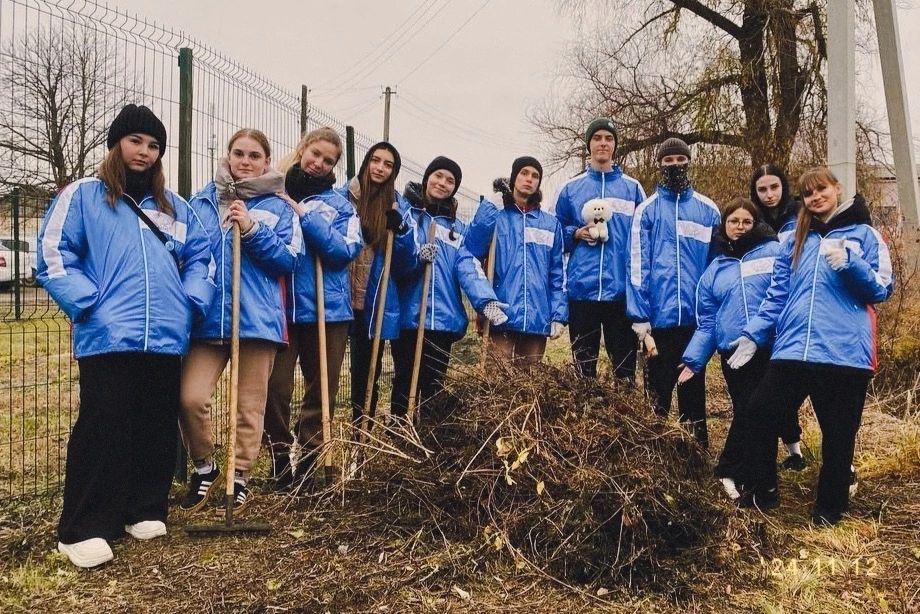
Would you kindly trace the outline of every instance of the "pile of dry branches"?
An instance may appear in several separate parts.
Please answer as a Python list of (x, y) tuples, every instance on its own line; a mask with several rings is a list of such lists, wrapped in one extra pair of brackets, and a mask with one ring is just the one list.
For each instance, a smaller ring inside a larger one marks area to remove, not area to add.
[(407, 531), (426, 531), (444, 543), (468, 540), (481, 546), (475, 552), (493, 551), (495, 556), (510, 556), (519, 568), (535, 568), (562, 581), (581, 583), (609, 577), (668, 585), (725, 558), (725, 549), (746, 531), (711, 476), (708, 457), (686, 432), (655, 419), (644, 396), (634, 392), (616, 392), (610, 383), (580, 380), (570, 371), (543, 365), (530, 373), (499, 365), (483, 375), (471, 367), (450, 383), (450, 393), (422, 408), (422, 425), (417, 431), (393, 424), (371, 440), (371, 449), (392, 452), (367, 459), (360, 479), (346, 482), (346, 496), (352, 503), (365, 504)]

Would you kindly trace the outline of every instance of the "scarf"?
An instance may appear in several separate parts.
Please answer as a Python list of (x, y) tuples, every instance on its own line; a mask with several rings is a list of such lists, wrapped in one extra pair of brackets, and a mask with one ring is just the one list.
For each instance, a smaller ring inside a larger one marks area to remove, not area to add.
[(144, 171), (134, 171), (130, 169), (126, 169), (125, 174), (125, 182), (124, 193), (130, 197), (139, 204), (151, 189), (152, 183), (153, 172), (152, 167)]
[(758, 222), (747, 232), (736, 239), (732, 240), (727, 238), (723, 233), (721, 229), (715, 236), (716, 242), (716, 246), (721, 253), (738, 258), (742, 257), (755, 247), (765, 242), (778, 240), (776, 234), (770, 226), (764, 222)]
[(661, 178), (658, 184), (678, 194), (682, 193), (690, 184), (688, 177), (688, 171), (689, 163), (684, 164), (664, 166), (660, 168)]
[(284, 178), (284, 188), (288, 195), (295, 200), (300, 202), (309, 197), (323, 192), (331, 188), (335, 181), (335, 177), (332, 172), (327, 175), (322, 177), (315, 177), (304, 171), (298, 164), (294, 164), (287, 172)]
[(227, 227), (226, 219), (229, 206), (234, 200), (241, 200), (246, 201), (252, 198), (266, 194), (273, 194), (283, 191), (283, 177), (280, 172), (270, 167), (261, 176), (238, 179), (234, 179), (230, 171), (228, 159), (224, 156), (219, 162), (214, 178), (218, 203), (219, 215), (222, 227)]

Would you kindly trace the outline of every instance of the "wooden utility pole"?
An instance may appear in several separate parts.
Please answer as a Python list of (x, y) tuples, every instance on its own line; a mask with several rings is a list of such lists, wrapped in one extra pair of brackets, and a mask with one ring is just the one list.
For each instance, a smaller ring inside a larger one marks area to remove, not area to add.
[(383, 141), (389, 141), (390, 109), (391, 111), (391, 95), (396, 93), (396, 89), (391, 89), (391, 87), (387, 86), (384, 92), (385, 101), (384, 116)]

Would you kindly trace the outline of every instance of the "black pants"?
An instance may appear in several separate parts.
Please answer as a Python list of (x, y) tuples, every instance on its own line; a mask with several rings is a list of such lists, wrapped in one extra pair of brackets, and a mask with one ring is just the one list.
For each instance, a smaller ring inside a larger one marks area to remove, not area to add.
[[(672, 395), (679, 374), (678, 367), (682, 361), (682, 355), (694, 331), (693, 327), (653, 328), (651, 332), (657, 346), (658, 356), (647, 360), (647, 389), (654, 395), (657, 415), (664, 417), (669, 413), (672, 401)], [(678, 417), (681, 422), (691, 423), (697, 439), (704, 444), (708, 442), (706, 422), (705, 371), (701, 371), (677, 389), (678, 405)]]
[[(450, 359), (451, 346), (463, 336), (450, 332), (425, 330), (418, 382), (418, 393), (416, 399), (416, 407), (442, 390), (444, 379)], [(394, 365), (394, 375), (391, 408), (391, 414), (398, 416), (405, 416), (407, 412), (412, 370), (418, 329), (403, 329), (398, 339), (391, 342)]]
[(636, 359), (636, 338), (626, 314), (625, 301), (596, 301), (570, 300), (569, 305), (569, 330), (574, 364), (577, 371), (582, 377), (595, 378), (597, 373), (597, 363), (602, 331), (606, 352), (613, 368), (615, 377), (632, 381), (635, 379)]
[[(365, 311), (355, 309), (349, 337), (351, 377), (351, 399), (353, 420), (357, 422), (361, 418), (364, 408), (371, 359), (372, 341), (368, 337), (368, 324), (365, 319)], [(378, 383), (382, 365), (383, 349), (384, 341), (381, 340), (378, 349), (372, 399), (369, 414), (370, 418), (375, 415), (378, 401), (379, 388)]]
[(850, 471), (853, 458), (856, 434), (860, 425), (868, 385), (871, 375), (868, 371), (793, 361), (771, 361), (764, 377), (751, 398), (751, 437), (746, 448), (743, 483), (758, 493), (777, 487), (776, 457), (779, 421), (785, 408), (799, 407), (806, 397), (810, 397), (822, 434), (822, 464), (819, 475), (815, 505), (815, 512), (833, 516), (845, 512), (848, 506)]
[(124, 535), (124, 525), (147, 520), (166, 521), (170, 486), (176, 459), (180, 380), (180, 356), (146, 353), (110, 353), (79, 359), (80, 409), (68, 443), (63, 503), (58, 529), (59, 540), (64, 543), (73, 543), (96, 537), (115, 539)]
[(733, 369), (726, 364), (727, 358), (731, 356), (731, 351), (721, 356), (722, 371), (732, 403), (733, 417), (728, 431), (723, 450), (714, 471), (717, 477), (729, 477), (740, 483), (743, 471), (744, 451), (750, 437), (749, 433), (752, 411), (750, 400), (755, 390), (763, 378), (769, 363), (771, 348), (764, 348), (757, 351), (749, 363), (738, 369)]

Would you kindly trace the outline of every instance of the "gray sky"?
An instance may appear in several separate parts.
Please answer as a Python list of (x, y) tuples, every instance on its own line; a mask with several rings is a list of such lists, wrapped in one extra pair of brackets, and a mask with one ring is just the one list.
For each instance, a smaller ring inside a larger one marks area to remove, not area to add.
[[(464, 170), (463, 185), (476, 192), (490, 194), (492, 178), (509, 173), (512, 159), (523, 154), (539, 155), (543, 143), (528, 122), (526, 113), (545, 98), (561, 68), (561, 55), (577, 31), (568, 16), (558, 11), (559, 2), (552, 0), (376, 0), (255, 2), (235, 0), (110, 0), (110, 4), (184, 32), (294, 92), (306, 83), (311, 89), (312, 103), (376, 139), (382, 135), (383, 107), (382, 87), (389, 85), (398, 91), (392, 102), (390, 139), (404, 155), (424, 166), (435, 154), (455, 158)], [(920, 66), (920, 8), (898, 10), (906, 67)], [(885, 116), (876, 56), (859, 61), (858, 92), (868, 92), (869, 101)], [(906, 73), (914, 134), (920, 137), (920, 72), (909, 68)], [(544, 182), (544, 191), (549, 197), (570, 170)]]

